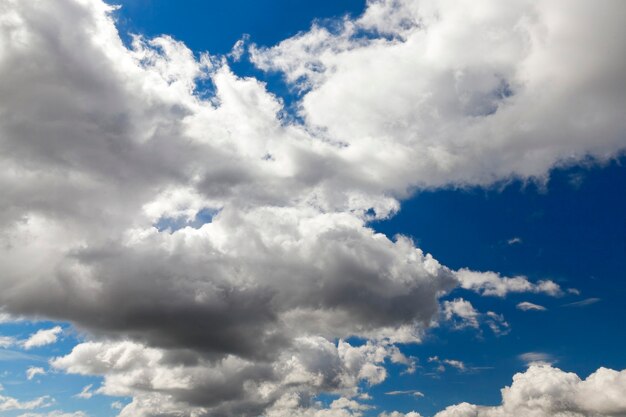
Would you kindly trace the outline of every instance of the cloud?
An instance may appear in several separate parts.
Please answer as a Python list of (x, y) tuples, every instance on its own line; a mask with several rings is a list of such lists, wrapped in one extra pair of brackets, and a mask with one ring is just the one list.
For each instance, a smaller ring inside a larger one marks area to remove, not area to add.
[(483, 295), (488, 296), (504, 297), (510, 293), (524, 293), (528, 292), (535, 293), (543, 293), (552, 296), (558, 296), (563, 293), (559, 285), (550, 280), (544, 280), (533, 283), (523, 276), (507, 277), (503, 277), (499, 274), (494, 272), (478, 272), (463, 268), (456, 272), (462, 288), (474, 291)]
[(28, 380), (32, 380), (35, 376), (40, 375), (45, 375), (46, 373), (45, 369), (40, 367), (29, 367), (26, 372), (26, 375)]
[(523, 242), (521, 238), (517, 237), (515, 237), (507, 240), (507, 244), (510, 245), (521, 244)]
[(89, 399), (93, 397), (94, 393), (95, 392), (91, 391), (93, 384), (89, 384), (82, 389), (80, 393), (76, 394), (75, 397), (83, 399)]
[(15, 345), (17, 342), (15, 338), (10, 336), (0, 336), (0, 348), (6, 348)]
[(620, 372), (604, 368), (599, 369), (583, 381), (575, 373), (568, 373), (548, 365), (532, 365), (526, 372), (515, 374), (511, 387), (505, 387), (502, 391), (502, 404), (494, 407), (478, 406), (466, 403), (451, 406), (438, 413), (434, 417), (511, 417), (518, 416), (555, 417), (605, 417), (623, 415), (626, 411), (626, 398), (622, 395), (626, 387), (626, 371)]
[(552, 364), (557, 361), (551, 355), (546, 353), (538, 352), (527, 352), (519, 356), (520, 359), (530, 366), (534, 364)]
[[(462, 270), (455, 273), (401, 235), (392, 239), (371, 230), (370, 221), (392, 216), (412, 191), (446, 186), (488, 185), (514, 178), (543, 178), (551, 168), (590, 157), (605, 161), (624, 149), (624, 61), (623, 13), (619, 3), (609, 3), (605, 12), (582, 1), (574, 5), (511, 3), (372, 1), (360, 18), (343, 20), (334, 33), (317, 26), (270, 49), (248, 48), (259, 68), (282, 71), (294, 88), (304, 89), (297, 118), (284, 117), (282, 103), (257, 79), (237, 77), (221, 57), (203, 54), (197, 58), (184, 44), (166, 36), (149, 39), (137, 35), (127, 48), (115, 27), (114, 8), (98, 0), (62, 0), (38, 3), (8, 0), (0, 4), (0, 169), (1, 305), (3, 314), (69, 321), (84, 330), (90, 339), (53, 363), (59, 370), (105, 377), (99, 392), (134, 397), (121, 416), (285, 415), (302, 416), (357, 415), (363, 411), (350, 397), (359, 394), (359, 384), (378, 384), (386, 377), (385, 361), (403, 361), (394, 343), (418, 343), (427, 327), (440, 315), (439, 298), (459, 285), (483, 294), (503, 296), (510, 292), (559, 293), (557, 284)], [(61, 330), (36, 332), (24, 348), (53, 344)], [(329, 409), (317, 407), (311, 399), (323, 392), (347, 398)], [(216, 93), (207, 99), (194, 88), (199, 78), (211, 80)], [(354, 335), (367, 341), (358, 348), (342, 341)]]
[(509, 333), (509, 325), (504, 318), (504, 316), (491, 311), (483, 314), (476, 310), (470, 302), (461, 298), (456, 298), (451, 301), (446, 300), (442, 304), (442, 313), (445, 320), (452, 322), (455, 329), (473, 328), (479, 330), (481, 323), (485, 323), (495, 335), (503, 335)]
[(599, 298), (594, 298), (596, 297), (592, 298), (589, 298), (579, 301), (566, 304), (562, 305), (565, 307), (585, 307), (599, 302), (602, 300)]
[(523, 311), (545, 311), (548, 310), (544, 307), (540, 305), (529, 302), (524, 301), (517, 304), (516, 308)]
[(47, 345), (56, 343), (59, 334), (63, 331), (60, 326), (56, 326), (50, 329), (40, 329), (35, 333), (31, 335), (28, 339), (22, 342), (22, 346), (27, 350), (35, 347), (39, 347)]
[(66, 412), (58, 410), (48, 412), (44, 413), (27, 413), (19, 415), (18, 417), (89, 417), (86, 413), (81, 411), (71, 412)]
[(451, 301), (443, 301), (443, 314), (446, 320), (451, 321), (456, 318), (460, 319), (453, 325), (457, 328), (471, 327), (478, 329), (479, 327), (479, 321), (480, 313), (474, 308), (470, 302), (461, 298), (457, 298)]
[(396, 390), (398, 391), (393, 391), (385, 392), (385, 395), (395, 396), (400, 395), (409, 395), (417, 397), (424, 397), (423, 393), (417, 390)]
[(48, 407), (53, 403), (53, 399), (48, 396), (44, 396), (28, 401), (21, 401), (15, 398), (6, 396), (0, 395), (0, 411), (25, 410), (30, 410), (39, 408)]
[[(457, 369), (459, 371), (463, 372), (469, 369), (464, 362), (459, 360), (453, 359), (441, 359), (437, 356), (433, 356), (428, 358), (428, 362), (437, 365), (437, 372), (444, 372), (446, 369), (446, 365), (453, 368)], [(474, 367), (470, 369), (475, 369)]]

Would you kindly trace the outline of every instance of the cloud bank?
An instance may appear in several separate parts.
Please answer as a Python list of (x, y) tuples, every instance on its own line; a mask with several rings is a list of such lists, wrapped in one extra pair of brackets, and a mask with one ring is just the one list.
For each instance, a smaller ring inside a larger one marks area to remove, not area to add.
[[(626, 94), (624, 20), (626, 9), (621, 2), (514, 2), (371, 1), (360, 18), (343, 21), (334, 31), (319, 26), (270, 48), (251, 47), (250, 54), (258, 68), (281, 72), (303, 95), (298, 108), (303, 123), (282, 116), (282, 102), (255, 79), (235, 76), (222, 56), (194, 55), (185, 45), (166, 36), (149, 39), (136, 36), (130, 46), (124, 45), (115, 27), (114, 8), (98, 0), (4, 1), (0, 3), (0, 182), (0, 263), (2, 267), (0, 302), (4, 314), (70, 321), (92, 337), (52, 365), (71, 373), (105, 376), (100, 393), (134, 397), (120, 416), (290, 415), (314, 416), (357, 415), (364, 409), (352, 399), (363, 385), (379, 383), (386, 378), (385, 363), (411, 365), (394, 344), (416, 342), (439, 313), (439, 298), (459, 286), (488, 295), (504, 296), (511, 291), (558, 293), (557, 284), (462, 270), (455, 273), (401, 235), (392, 240), (372, 230), (367, 222), (392, 216), (413, 190), (445, 186), (488, 185), (514, 177), (543, 179), (551, 168), (590, 157), (603, 161), (624, 150)], [(312, 399), (321, 391), (343, 396), (329, 409), (316, 409)], [(205, 100), (195, 90), (196, 81), (205, 78), (215, 85), (215, 95)], [(55, 342), (58, 331), (33, 339), (32, 346)], [(352, 335), (367, 340), (362, 347), (343, 341)]]

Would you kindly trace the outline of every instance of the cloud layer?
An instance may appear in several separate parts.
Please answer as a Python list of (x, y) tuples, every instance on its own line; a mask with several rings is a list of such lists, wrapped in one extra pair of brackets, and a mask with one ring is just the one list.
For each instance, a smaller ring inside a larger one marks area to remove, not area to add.
[[(353, 399), (362, 384), (377, 384), (386, 377), (385, 363), (413, 364), (393, 344), (419, 341), (425, 328), (439, 316), (439, 298), (457, 286), (500, 297), (511, 291), (559, 293), (557, 284), (467, 271), (453, 272), (401, 235), (392, 240), (368, 227), (368, 221), (388, 217), (399, 209), (399, 201), (417, 188), (490, 184), (513, 177), (542, 178), (551, 167), (591, 156), (604, 161), (624, 148), (626, 93), (622, 3), (535, 3), (372, 1), (359, 19), (344, 21), (335, 32), (317, 26), (270, 49), (251, 47), (252, 60), (262, 69), (282, 71), (288, 81), (305, 92), (299, 107), (303, 123), (282, 117), (282, 103), (257, 80), (235, 76), (224, 59), (206, 54), (197, 57), (184, 45), (166, 36), (148, 40), (137, 36), (129, 47), (123, 44), (115, 26), (113, 8), (98, 0), (4, 1), (0, 5), (0, 170), (1, 308), (10, 314), (70, 321), (93, 337), (53, 363), (59, 370), (106, 377), (100, 393), (134, 397), (121, 416), (220, 415), (316, 416), (357, 415), (364, 410)], [(329, 410), (315, 408), (311, 398), (323, 391), (345, 396)], [(195, 82), (202, 77), (215, 85), (215, 95), (204, 100), (195, 92)], [(58, 330), (33, 338), (32, 347), (56, 341)], [(362, 347), (340, 341), (352, 335), (367, 340)]]

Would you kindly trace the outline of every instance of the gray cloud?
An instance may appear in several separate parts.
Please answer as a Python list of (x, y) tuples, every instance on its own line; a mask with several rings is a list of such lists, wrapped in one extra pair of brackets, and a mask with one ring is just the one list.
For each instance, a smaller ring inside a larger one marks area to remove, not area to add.
[[(534, 284), (522, 277), (504, 278), (494, 273), (453, 272), (402, 236), (390, 239), (371, 230), (367, 221), (391, 216), (411, 190), (454, 184), (489, 184), (515, 176), (538, 177), (554, 166), (587, 155), (608, 159), (624, 148), (623, 89), (623, 35), (620, 3), (607, 3), (608, 12), (568, 6), (562, 27), (552, 28), (553, 5), (531, 6), (521, 2), (511, 9), (491, 3), (493, 20), (468, 21), (466, 13), (424, 2), (372, 2), (364, 15), (335, 36), (316, 28), (267, 50), (252, 50), (259, 67), (284, 70), (287, 79), (305, 79), (309, 90), (301, 103), (304, 125), (280, 118), (282, 104), (257, 79), (237, 77), (220, 58), (204, 54), (198, 60), (186, 46), (168, 37), (136, 38), (129, 49), (122, 44), (112, 16), (113, 8), (98, 0), (58, 0), (38, 3), (10, 0), (0, 3), (0, 131), (0, 263), (2, 267), (0, 306), (3, 315), (69, 320), (91, 338), (52, 364), (61, 370), (105, 377), (101, 393), (133, 397), (120, 416), (257, 415), (265, 410), (269, 417), (327, 415), (311, 402), (319, 391), (345, 395), (330, 412), (358, 416), (364, 408), (352, 399), (361, 383), (376, 384), (386, 378), (386, 362), (415, 366), (393, 344), (418, 342), (425, 328), (439, 315), (439, 298), (460, 284), (485, 295), (503, 296), (512, 291), (558, 293), (559, 287), (549, 281)], [(521, 31), (489, 41), (466, 36), (517, 24)], [(193, 90), (198, 77), (209, 77), (216, 87), (215, 97), (201, 99)], [(153, 226), (170, 219), (188, 227), (160, 232)], [(362, 348), (334, 342), (351, 336), (369, 340)], [(574, 60), (577, 69), (555, 79), (552, 68), (571, 67)], [(386, 36), (352, 37), (352, 29)], [(562, 48), (562, 34), (570, 34), (574, 47)], [(433, 25), (430, 31), (419, 30), (418, 21)], [(593, 54), (581, 62), (577, 50)]]

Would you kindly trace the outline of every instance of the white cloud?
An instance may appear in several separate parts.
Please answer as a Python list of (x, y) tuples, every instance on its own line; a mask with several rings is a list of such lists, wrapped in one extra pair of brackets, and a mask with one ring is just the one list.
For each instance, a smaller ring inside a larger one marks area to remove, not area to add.
[(529, 302), (523, 301), (525, 302), (521, 302), (516, 305), (516, 308), (523, 311), (544, 311), (548, 310), (544, 307), (540, 305)]
[(456, 272), (462, 288), (474, 291), (483, 295), (490, 296), (504, 297), (510, 293), (524, 293), (528, 292), (537, 293), (542, 293), (553, 296), (558, 296), (563, 293), (559, 285), (550, 280), (544, 280), (533, 283), (523, 276), (507, 277), (503, 277), (499, 274), (495, 272), (481, 272), (473, 271), (464, 268)]
[(33, 400), (27, 401), (21, 401), (15, 398), (6, 396), (0, 395), (0, 411), (25, 410), (30, 410), (39, 408), (48, 407), (53, 403), (53, 399), (49, 396), (45, 396), (39, 397)]
[(10, 336), (0, 336), (0, 348), (6, 348), (15, 345), (17, 342), (15, 338)]
[(405, 414), (397, 411), (387, 413), (387, 412), (380, 413), (378, 417), (422, 417), (421, 414), (414, 411), (409, 412)]
[(40, 367), (29, 367), (26, 372), (26, 375), (28, 380), (32, 380), (35, 376), (40, 375), (45, 375), (46, 373), (45, 369)]
[(49, 329), (41, 329), (33, 334), (26, 340), (22, 342), (22, 346), (27, 350), (35, 347), (39, 347), (47, 345), (57, 343), (58, 335), (62, 333), (63, 329), (59, 326), (54, 327)]
[(89, 399), (93, 397), (94, 393), (95, 392), (91, 391), (93, 384), (89, 384), (82, 389), (80, 393), (76, 394), (75, 397), (83, 399)]
[[(282, 104), (258, 79), (237, 77), (220, 58), (203, 54), (199, 59), (183, 44), (168, 37), (135, 38), (129, 49), (122, 43), (111, 14), (113, 8), (97, 0), (59, 0), (51, 3), (7, 0), (0, 3), (0, 157), (0, 217), (1, 311), (14, 317), (37, 316), (69, 321), (112, 342), (87, 342), (53, 363), (62, 370), (105, 376), (99, 392), (134, 397), (121, 416), (200, 415), (209, 411), (224, 415), (312, 416), (357, 415), (363, 410), (351, 402), (360, 384), (377, 384), (386, 378), (385, 358), (411, 367), (411, 358), (402, 358), (392, 344), (419, 342), (425, 329), (439, 315), (439, 298), (458, 285), (488, 295), (503, 296), (512, 291), (559, 294), (559, 287), (550, 280), (532, 284), (524, 277), (504, 278), (494, 273), (453, 272), (401, 235), (393, 240), (372, 231), (367, 222), (392, 216), (412, 190), (454, 185), (487, 185), (513, 178), (543, 178), (550, 168), (591, 156), (604, 161), (624, 148), (625, 107), (623, 11), (619, 3), (607, 3), (607, 11), (586, 3), (473, 2), (371, 1), (363, 17), (345, 20), (336, 34), (316, 27), (269, 50), (251, 49), (260, 68), (278, 69), (306, 92), (300, 106), (303, 124), (282, 117)], [(348, 400), (324, 410), (309, 400), (324, 391), (342, 395)], [(29, 348), (55, 342), (61, 329), (36, 332), (23, 346)], [(193, 90), (198, 77), (208, 77), (216, 89), (215, 96), (204, 100)], [(352, 336), (368, 339), (364, 347), (330, 343)], [(187, 227), (161, 233), (153, 226), (170, 222)]]
[(479, 321), (480, 313), (474, 308), (470, 302), (461, 298), (457, 298), (451, 301), (443, 301), (443, 314), (446, 320), (452, 321), (458, 318), (459, 320), (454, 324), (458, 328), (462, 328), (466, 327), (479, 328)]
[(626, 371), (620, 372), (604, 368), (600, 368), (583, 381), (575, 373), (567, 373), (547, 365), (533, 365), (526, 372), (515, 374), (511, 387), (505, 387), (502, 391), (502, 404), (494, 407), (478, 406), (465, 403), (451, 406), (438, 413), (434, 417), (513, 417), (522, 416), (545, 417), (610, 417), (626, 414), (626, 398), (623, 394), (626, 390)]

